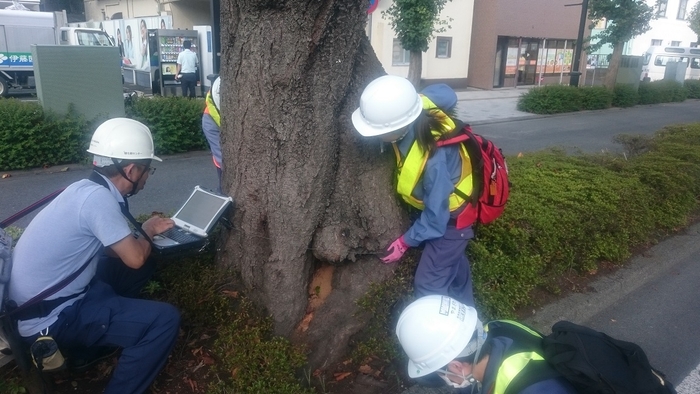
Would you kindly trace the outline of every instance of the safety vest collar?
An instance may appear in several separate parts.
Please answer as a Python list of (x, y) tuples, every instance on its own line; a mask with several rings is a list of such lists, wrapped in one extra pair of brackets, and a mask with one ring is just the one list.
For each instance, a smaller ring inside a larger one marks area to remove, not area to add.
[[(428, 155), (417, 142), (414, 140), (404, 159), (400, 150), (396, 143), (392, 144), (395, 154), (397, 162), (397, 192), (405, 202), (414, 207), (421, 210), (425, 208), (423, 201), (418, 199), (413, 196), (413, 192), (422, 177), (424, 171), (428, 160)], [(458, 144), (461, 161), (460, 179), (454, 187), (462, 193), (451, 193), (449, 197), (449, 210), (452, 212), (460, 208), (466, 201), (459, 195), (470, 196), (473, 189), (473, 183), (471, 162), (466, 147), (462, 144)]]

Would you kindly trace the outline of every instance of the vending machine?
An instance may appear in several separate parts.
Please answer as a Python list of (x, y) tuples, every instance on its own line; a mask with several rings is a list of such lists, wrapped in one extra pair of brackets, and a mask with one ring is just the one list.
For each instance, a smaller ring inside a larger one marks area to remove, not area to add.
[[(151, 50), (152, 56), (151, 60), (152, 64), (151, 70), (153, 85), (153, 93), (165, 96), (175, 96), (180, 94), (179, 89), (180, 83), (175, 78), (177, 70), (177, 61), (178, 55), (183, 49), (183, 42), (188, 39), (192, 44), (191, 49), (201, 58), (199, 47), (198, 32), (189, 30), (161, 29), (153, 29), (149, 31), (149, 44), (150, 48), (157, 48), (157, 51)], [(202, 81), (201, 72), (201, 66), (197, 68), (198, 79), (198, 86), (200, 86)]]

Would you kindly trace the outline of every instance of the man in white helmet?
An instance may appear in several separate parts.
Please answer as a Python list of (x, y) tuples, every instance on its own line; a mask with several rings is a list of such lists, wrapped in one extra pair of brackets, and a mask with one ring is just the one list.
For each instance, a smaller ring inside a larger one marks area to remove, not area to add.
[(111, 349), (123, 348), (118, 363), (104, 394), (142, 393), (146, 391), (166, 362), (179, 331), (179, 312), (171, 304), (137, 299), (140, 288), (145, 284), (154, 267), (147, 263), (151, 250), (150, 238), (172, 227), (172, 219), (153, 217), (141, 225), (143, 232), (138, 237), (133, 234), (123, 214), (129, 216), (126, 198), (142, 190), (152, 170), (151, 161), (162, 161), (155, 155), (151, 132), (145, 125), (132, 119), (116, 118), (102, 123), (94, 132), (88, 151), (94, 155), (94, 171), (90, 178), (78, 181), (69, 186), (34, 218), (19, 240), (13, 253), (13, 268), (9, 285), (10, 296), (19, 306), (68, 279), (67, 284), (41, 301), (17, 314), (19, 333), (29, 346), (39, 337), (52, 337), (68, 360), (89, 359)]
[(220, 138), (220, 128), (221, 120), (219, 111), (220, 105), (220, 78), (217, 78), (212, 85), (211, 89), (207, 94), (205, 102), (206, 103), (202, 119), (202, 129), (210, 147), (212, 154), (213, 162), (216, 168), (219, 182), (218, 192), (222, 193), (221, 181), (222, 175), (222, 154)]
[(408, 358), (408, 375), (420, 383), (426, 382), (431, 385), (441, 380), (448, 386), (460, 389), (459, 393), (522, 394), (575, 394), (573, 387), (543, 359), (541, 334), (522, 324), (512, 321), (492, 321), (482, 328), (475, 309), (446, 296), (432, 295), (417, 299), (407, 307), (400, 316), (396, 328), (396, 334)]

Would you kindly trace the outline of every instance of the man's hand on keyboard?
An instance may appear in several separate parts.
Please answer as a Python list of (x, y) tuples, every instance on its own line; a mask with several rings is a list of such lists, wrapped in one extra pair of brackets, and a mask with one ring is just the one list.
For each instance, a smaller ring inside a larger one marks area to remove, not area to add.
[(163, 218), (156, 216), (149, 219), (141, 225), (143, 229), (152, 239), (154, 235), (162, 233), (168, 230), (174, 226), (173, 220), (169, 218)]

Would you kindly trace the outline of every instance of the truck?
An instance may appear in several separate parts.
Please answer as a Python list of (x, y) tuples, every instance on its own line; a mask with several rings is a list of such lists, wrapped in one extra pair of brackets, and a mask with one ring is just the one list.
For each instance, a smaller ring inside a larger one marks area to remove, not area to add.
[(113, 41), (103, 30), (91, 28), (67, 27), (65, 12), (45, 12), (10, 10), (0, 10), (0, 97), (6, 97), (10, 89), (36, 89), (31, 49), (31, 45), (80, 45), (115, 46)]

